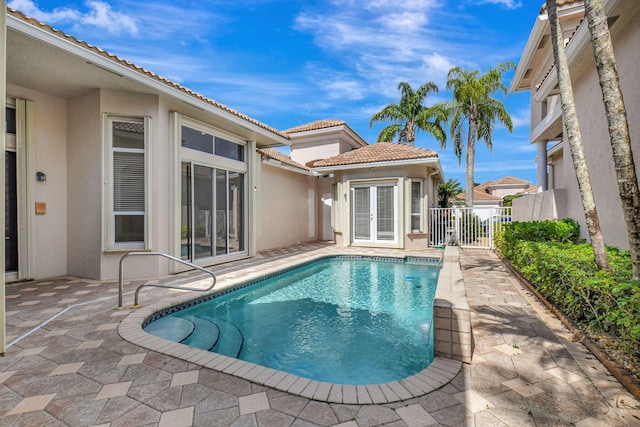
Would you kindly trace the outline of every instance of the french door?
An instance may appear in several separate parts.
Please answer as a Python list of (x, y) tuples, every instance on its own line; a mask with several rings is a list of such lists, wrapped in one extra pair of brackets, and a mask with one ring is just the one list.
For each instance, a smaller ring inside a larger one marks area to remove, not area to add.
[(398, 219), (397, 208), (397, 184), (374, 184), (352, 186), (352, 236), (354, 242), (379, 243), (392, 243), (397, 242)]

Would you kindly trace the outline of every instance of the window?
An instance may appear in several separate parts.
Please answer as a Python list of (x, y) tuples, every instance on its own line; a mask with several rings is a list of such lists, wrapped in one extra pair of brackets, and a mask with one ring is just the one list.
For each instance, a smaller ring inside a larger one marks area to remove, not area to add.
[(416, 180), (411, 180), (410, 219), (410, 228), (412, 233), (421, 232), (423, 228), (421, 227), (422, 221), (422, 181)]
[(109, 195), (111, 199), (109, 205), (111, 210), (108, 223), (108, 250), (148, 248), (149, 244), (147, 236), (148, 212), (149, 195), (147, 190), (148, 160), (148, 120), (139, 119), (108, 117), (108, 127), (109, 154), (108, 159), (111, 178), (110, 182)]
[(207, 125), (185, 117), (177, 116), (181, 151), (181, 193), (180, 226), (180, 255), (182, 259), (192, 261), (206, 260), (223, 256), (227, 257), (246, 252), (247, 244), (247, 196), (246, 191), (248, 167), (245, 154), (246, 146), (243, 142), (232, 135)]
[(197, 129), (191, 126), (182, 125), (181, 130), (181, 146), (187, 148), (203, 152), (209, 154), (214, 154), (229, 159), (244, 162), (244, 152), (245, 146), (211, 134), (206, 131)]

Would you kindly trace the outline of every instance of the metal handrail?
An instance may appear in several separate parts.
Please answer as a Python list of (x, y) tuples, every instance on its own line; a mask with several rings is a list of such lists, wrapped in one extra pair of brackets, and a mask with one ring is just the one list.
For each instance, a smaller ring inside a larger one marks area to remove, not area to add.
[(164, 253), (158, 252), (129, 252), (120, 258), (119, 267), (119, 282), (118, 309), (123, 308), (123, 268), (125, 259), (131, 256), (151, 256), (149, 255), (160, 256), (175, 261), (201, 271), (212, 276), (212, 284), (207, 289), (184, 287), (170, 284), (154, 283), (146, 283), (139, 286), (135, 291), (134, 304), (131, 308), (138, 308), (141, 306), (138, 304), (139, 292), (143, 287), (147, 286), (171, 288), (185, 290), (203, 292), (210, 291), (215, 285), (217, 281), (216, 277), (213, 272), (191, 263)]

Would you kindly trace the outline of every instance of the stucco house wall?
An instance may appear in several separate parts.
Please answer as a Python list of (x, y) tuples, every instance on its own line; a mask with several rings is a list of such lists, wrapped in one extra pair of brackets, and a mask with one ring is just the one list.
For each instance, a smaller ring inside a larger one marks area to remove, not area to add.
[[(576, 107), (582, 135), (584, 150), (600, 221), (606, 244), (628, 250), (628, 240), (614, 167), (605, 112), (586, 21), (581, 21), (584, 15), (582, 2), (572, 2), (559, 9), (566, 40)], [(561, 115), (556, 120), (551, 113), (552, 105), (558, 101), (556, 70), (552, 67), (552, 48), (550, 43), (539, 49), (543, 35), (549, 31), (545, 15), (539, 15), (512, 83), (511, 90), (530, 90), (532, 115), (531, 132), (532, 143), (538, 144), (549, 142), (546, 161), (551, 167), (547, 176), (549, 190), (564, 190), (566, 205), (565, 214), (580, 223), (582, 238), (588, 238), (584, 216), (572, 159)], [(640, 173), (640, 76), (637, 71), (640, 64), (638, 53), (640, 49), (640, 3), (632, 0), (604, 0), (604, 6), (608, 16), (620, 80), (626, 106), (636, 169)], [(561, 147), (551, 146), (560, 133)], [(540, 171), (545, 169), (538, 167), (538, 175), (540, 181)], [(562, 216), (562, 210), (559, 206), (558, 215)]]
[[(257, 233), (257, 251), (291, 245), (297, 243), (317, 240), (317, 212), (311, 214), (316, 220), (313, 224), (314, 230), (313, 236), (309, 236), (309, 205), (308, 200), (309, 190), (313, 190), (317, 201), (317, 177), (302, 174), (263, 163), (260, 167), (260, 176), (257, 188), (258, 217), (259, 225)], [(314, 211), (318, 206), (314, 204)]]
[[(33, 247), (35, 272), (33, 277), (53, 277), (66, 274), (67, 258), (67, 149), (66, 145), (67, 133), (67, 104), (64, 99), (12, 84), (7, 84), (7, 96), (31, 100), (34, 110), (32, 119), (37, 121), (38, 125), (34, 127), (33, 144), (33, 164), (30, 172), (40, 171), (46, 174), (47, 180), (43, 182), (37, 182), (33, 185), (35, 201), (46, 203), (46, 213), (42, 215), (34, 215), (34, 206), (28, 206), (28, 215), (34, 223)], [(27, 179), (34, 178), (30, 173)]]

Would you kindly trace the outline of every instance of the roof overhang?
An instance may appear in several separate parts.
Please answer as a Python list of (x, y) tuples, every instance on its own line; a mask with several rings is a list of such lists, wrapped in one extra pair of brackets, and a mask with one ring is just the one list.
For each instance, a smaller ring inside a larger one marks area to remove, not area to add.
[(337, 171), (362, 169), (381, 168), (398, 166), (419, 165), (434, 166), (437, 173), (444, 183), (444, 176), (440, 162), (439, 157), (434, 157), (430, 158), (425, 158), (389, 161), (363, 163), (318, 167), (312, 168), (312, 171), (321, 174), (331, 173)]
[(261, 160), (261, 163), (267, 165), (271, 166), (288, 171), (298, 173), (304, 175), (311, 176), (315, 176), (320, 175), (312, 172), (312, 171), (299, 168), (284, 163), (279, 160), (267, 157)]
[[(566, 47), (566, 52), (567, 60), (570, 65), (576, 62), (579, 56), (584, 53), (591, 43), (588, 25), (585, 19), (580, 25), (570, 42)], [(541, 102), (554, 91), (558, 84), (557, 72), (554, 65), (548, 75), (542, 83), (533, 97), (534, 101)], [(620, 2), (620, 0), (604, 0), (603, 4), (606, 16), (610, 16)]]
[(216, 121), (216, 125), (224, 124), (222, 127), (249, 140), (255, 140), (259, 146), (291, 145), (288, 139), (207, 102), (206, 98), (185, 88), (177, 87), (152, 76), (136, 70), (134, 66), (128, 66), (91, 49), (86, 48), (79, 42), (71, 40), (11, 15), (7, 13), (7, 83), (36, 90), (66, 99), (70, 99), (96, 89), (107, 89), (152, 94), (172, 99), (189, 110), (200, 111)]
[(293, 133), (289, 134), (291, 146), (297, 143), (303, 144), (307, 142), (313, 141), (314, 143), (320, 140), (325, 140), (328, 142), (335, 142), (334, 135), (343, 135), (343, 137), (338, 139), (342, 142), (345, 142), (354, 149), (360, 148), (369, 145), (363, 138), (346, 124), (336, 126)]

